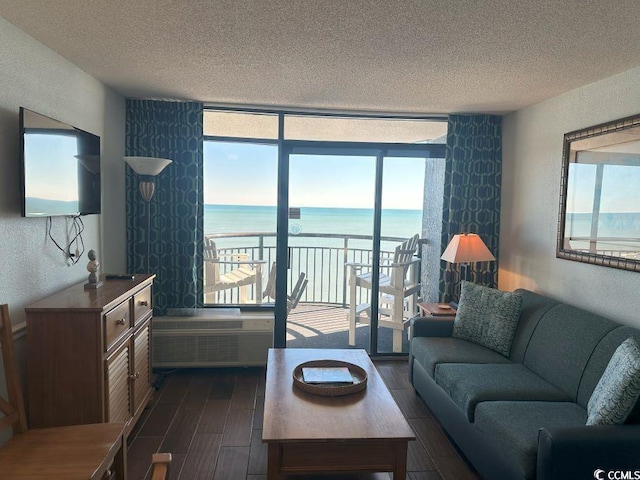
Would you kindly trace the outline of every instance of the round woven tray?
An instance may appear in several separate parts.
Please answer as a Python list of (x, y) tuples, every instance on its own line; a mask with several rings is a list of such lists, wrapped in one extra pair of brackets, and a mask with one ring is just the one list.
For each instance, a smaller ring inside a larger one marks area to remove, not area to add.
[[(366, 388), (367, 378), (367, 374), (365, 370), (357, 365), (346, 362), (335, 360), (313, 360), (301, 364), (296, 367), (293, 372), (293, 382), (296, 387), (306, 392), (323, 396), (338, 396), (352, 394), (361, 391)], [(351, 374), (353, 380), (353, 384), (340, 385), (330, 384), (314, 384), (306, 383), (303, 378), (302, 369), (308, 367), (347, 367)]]

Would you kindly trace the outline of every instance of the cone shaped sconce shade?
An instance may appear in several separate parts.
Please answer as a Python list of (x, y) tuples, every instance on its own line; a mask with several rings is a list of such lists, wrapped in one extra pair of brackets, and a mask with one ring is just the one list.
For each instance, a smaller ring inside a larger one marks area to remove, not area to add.
[(137, 174), (147, 176), (156, 176), (168, 165), (173, 161), (169, 159), (151, 157), (133, 156), (126, 156), (122, 158)]
[(162, 172), (166, 166), (172, 163), (172, 160), (161, 158), (137, 156), (123, 156), (124, 161), (131, 167), (134, 172), (142, 177), (139, 183), (139, 190), (142, 197), (146, 203), (147, 220), (146, 233), (146, 270), (150, 273), (150, 254), (151, 232), (151, 200), (155, 191), (155, 185), (152, 178)]
[(495, 258), (488, 249), (480, 237), (476, 234), (456, 234), (452, 239), (441, 257), (441, 259), (451, 263), (471, 263), (483, 261), (493, 261)]

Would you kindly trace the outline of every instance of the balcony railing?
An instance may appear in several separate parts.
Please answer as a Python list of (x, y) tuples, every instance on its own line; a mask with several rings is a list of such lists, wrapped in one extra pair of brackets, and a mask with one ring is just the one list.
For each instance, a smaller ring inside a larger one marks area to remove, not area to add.
[[(345, 264), (351, 262), (368, 264), (372, 262), (371, 236), (342, 234), (322, 234), (306, 233), (290, 237), (288, 279), (288, 285), (294, 284), (301, 272), (305, 273), (309, 283), (300, 302), (335, 304), (345, 306), (349, 305), (348, 290), (349, 267)], [(252, 260), (264, 260), (263, 269), (263, 287), (266, 283), (270, 268), (275, 261), (276, 251), (275, 241), (276, 233), (251, 232), (249, 233), (217, 234), (208, 234), (204, 237), (215, 240), (219, 254), (245, 254)], [(230, 289), (217, 292), (215, 304), (239, 304), (239, 289)], [(399, 237), (381, 237), (381, 254), (393, 255), (393, 249), (397, 243), (407, 239)], [(262, 292), (255, 292), (255, 285), (250, 285), (247, 298), (255, 300), (256, 295), (262, 296)], [(229, 272), (235, 266), (228, 264), (220, 264), (221, 274)], [(360, 293), (364, 297), (356, 299), (359, 304), (368, 301), (366, 290)]]
[[(631, 259), (640, 259), (640, 238), (628, 237), (605, 237), (571, 236), (566, 238), (568, 248), (579, 252)], [(616, 244), (619, 248), (610, 248)], [(606, 244), (609, 248), (603, 248)]]

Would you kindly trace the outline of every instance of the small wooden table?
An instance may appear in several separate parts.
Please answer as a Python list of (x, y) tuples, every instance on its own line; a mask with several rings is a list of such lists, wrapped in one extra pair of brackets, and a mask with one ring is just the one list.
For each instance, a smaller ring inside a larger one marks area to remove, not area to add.
[(420, 316), (427, 317), (435, 316), (436, 317), (455, 317), (457, 311), (455, 307), (445, 303), (418, 303), (419, 310)]
[[(443, 303), (430, 303), (422, 302), (417, 304), (419, 309), (419, 315), (422, 317), (454, 321), (456, 315), (457, 309), (449, 304)], [(410, 341), (412, 338), (412, 329), (410, 324), (407, 332)]]
[[(393, 472), (393, 479), (404, 479), (406, 475), (407, 450), (408, 442), (416, 439), (413, 432), (366, 352), (359, 349), (270, 349), (268, 355), (263, 430), (263, 442), (268, 444), (268, 480), (276, 480), (280, 474), (359, 471), (366, 472)], [(362, 367), (367, 373), (367, 386), (363, 391), (343, 396), (327, 397), (305, 392), (293, 385), (292, 373), (296, 366), (306, 361), (330, 359), (348, 362)]]

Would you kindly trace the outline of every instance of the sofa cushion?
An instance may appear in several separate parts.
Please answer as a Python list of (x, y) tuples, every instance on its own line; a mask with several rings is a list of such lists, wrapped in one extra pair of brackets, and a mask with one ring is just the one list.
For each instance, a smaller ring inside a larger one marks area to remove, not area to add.
[(419, 362), (432, 379), (433, 378), (436, 365), (443, 363), (511, 363), (507, 358), (491, 350), (474, 343), (468, 341), (450, 337), (414, 337), (411, 342), (411, 354), (415, 357), (414, 361)]
[(551, 308), (540, 320), (531, 337), (524, 359), (523, 364), (539, 376), (567, 393), (573, 400), (577, 400), (579, 386), (585, 372), (586, 366), (597, 345), (607, 334), (620, 325), (603, 317), (566, 304), (560, 304)]
[(539, 402), (517, 401), (513, 402), (499, 401), (497, 402), (483, 402), (477, 405), (475, 413), (475, 427), (481, 432), (488, 442), (492, 443), (497, 451), (502, 453), (504, 460), (510, 464), (523, 478), (535, 478), (538, 438), (538, 432), (541, 427), (550, 428), (566, 428), (584, 425), (587, 417), (586, 410), (574, 402)]
[(493, 350), (505, 356), (509, 355), (514, 335), (520, 314), (522, 302), (522, 294), (514, 292), (504, 292), (462, 280), (460, 299), (454, 323), (453, 337), (471, 341)]
[(532, 334), (541, 318), (554, 306), (560, 303), (556, 300), (524, 289), (519, 289), (515, 291), (522, 294), (522, 302), (521, 313), (513, 340), (509, 357), (513, 362), (522, 363), (527, 348)]
[(520, 364), (462, 364), (451, 363), (436, 365), (434, 378), (437, 384), (446, 392), (465, 414), (470, 422), (474, 422), (476, 404), (487, 401), (509, 400), (534, 401), (571, 401), (568, 395), (545, 381)]
[(640, 347), (634, 338), (627, 338), (616, 350), (610, 360), (588, 403), (587, 409), (588, 413), (587, 425), (614, 424), (623, 424), (632, 410), (640, 396)]

